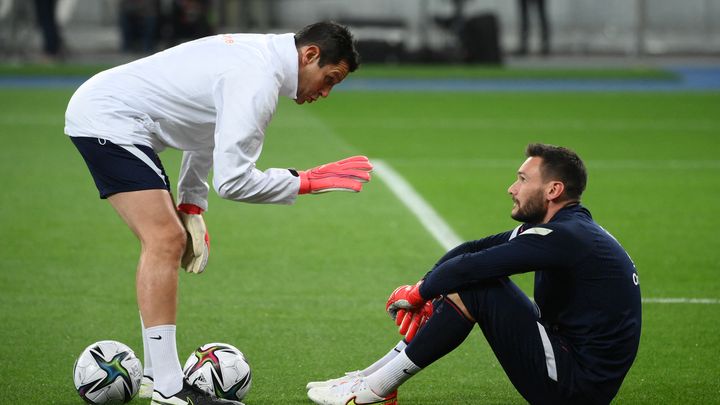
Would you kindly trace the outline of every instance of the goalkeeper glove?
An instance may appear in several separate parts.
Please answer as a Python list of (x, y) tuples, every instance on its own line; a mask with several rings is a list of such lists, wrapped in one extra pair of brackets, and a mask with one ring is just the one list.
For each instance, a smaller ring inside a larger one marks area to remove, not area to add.
[[(426, 300), (419, 294), (419, 287), (422, 283), (422, 280), (413, 286), (407, 285), (401, 286), (395, 289), (390, 296), (386, 304), (386, 310), (393, 320), (397, 320), (399, 310), (408, 310), (412, 311), (418, 309), (425, 304)], [(407, 314), (404, 315), (406, 318)]]
[(329, 163), (304, 171), (296, 172), (300, 179), (299, 195), (309, 193), (315, 194), (333, 191), (342, 191), (359, 192), (362, 188), (362, 184), (370, 180), (370, 172), (373, 168), (367, 157), (363, 156), (355, 156), (335, 162)]
[(419, 330), (427, 321), (432, 316), (433, 310), (433, 305), (431, 301), (427, 301), (420, 309), (409, 312), (405, 310), (399, 310), (396, 319), (396, 323), (399, 327), (399, 333), (404, 336), (406, 341), (409, 343), (414, 337)]
[(209, 236), (202, 214), (203, 210), (198, 206), (191, 204), (179, 204), (178, 209), (179, 215), (187, 233), (187, 241), (186, 248), (181, 263), (182, 267), (188, 272), (196, 273), (202, 273), (206, 266), (209, 255), (210, 243)]

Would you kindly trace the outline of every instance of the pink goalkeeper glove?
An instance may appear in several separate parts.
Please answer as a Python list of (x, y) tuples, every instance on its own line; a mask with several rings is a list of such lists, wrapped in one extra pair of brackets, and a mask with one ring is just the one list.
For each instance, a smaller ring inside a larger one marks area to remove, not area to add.
[(407, 285), (401, 286), (395, 289), (391, 294), (386, 304), (386, 310), (393, 319), (393, 320), (397, 320), (400, 310), (411, 311), (418, 310), (425, 304), (426, 300), (422, 298), (419, 292), (419, 286), (423, 283), (420, 281), (413, 286)]
[(181, 265), (187, 272), (198, 273), (202, 273), (206, 267), (210, 248), (210, 241), (209, 236), (202, 214), (203, 210), (198, 206), (191, 204), (179, 204), (178, 209), (179, 215), (187, 233), (187, 242), (185, 251), (181, 261)]
[(427, 301), (420, 309), (412, 311), (399, 310), (396, 319), (396, 323), (399, 327), (399, 333), (404, 336), (406, 341), (409, 343), (414, 337), (419, 330), (427, 321), (432, 316), (433, 310), (433, 305), (431, 301)]
[(310, 193), (315, 194), (333, 191), (342, 191), (359, 192), (362, 188), (362, 184), (370, 180), (370, 172), (373, 168), (367, 157), (363, 156), (356, 156), (330, 163), (307, 170), (297, 172), (300, 178), (300, 185), (299, 194), (303, 194)]

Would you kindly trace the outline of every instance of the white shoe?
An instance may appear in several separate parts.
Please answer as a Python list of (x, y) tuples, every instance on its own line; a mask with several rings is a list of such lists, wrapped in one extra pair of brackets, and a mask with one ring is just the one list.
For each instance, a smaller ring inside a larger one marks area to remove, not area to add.
[(323, 405), (397, 405), (397, 390), (384, 397), (379, 396), (372, 392), (363, 377), (350, 381), (328, 387), (326, 386), (313, 388), (308, 391), (308, 396), (314, 403)]
[(315, 381), (309, 382), (306, 386), (306, 390), (319, 387), (328, 387), (339, 384), (344, 382), (348, 382), (364, 376), (359, 369), (355, 371), (346, 372), (344, 376), (337, 378), (324, 381)]
[(153, 389), (154, 383), (153, 378), (145, 375), (143, 375), (139, 389), (138, 396), (140, 398), (151, 398), (153, 393)]

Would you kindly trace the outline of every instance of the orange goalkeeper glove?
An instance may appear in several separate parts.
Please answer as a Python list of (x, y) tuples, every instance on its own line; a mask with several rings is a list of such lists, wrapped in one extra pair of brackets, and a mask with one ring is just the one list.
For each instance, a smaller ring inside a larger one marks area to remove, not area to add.
[(427, 321), (432, 316), (433, 310), (433, 305), (431, 301), (427, 301), (420, 309), (412, 311), (399, 310), (396, 319), (396, 323), (399, 327), (399, 333), (404, 336), (406, 341), (409, 343), (414, 337), (419, 330)]
[(417, 310), (424, 305), (426, 301), (419, 293), (419, 286), (423, 283), (420, 281), (413, 286), (407, 285), (401, 286), (395, 289), (391, 294), (386, 304), (386, 310), (393, 320), (397, 320), (399, 311), (401, 310), (410, 311)]
[(370, 172), (373, 168), (367, 157), (363, 156), (355, 156), (335, 162), (329, 163), (304, 171), (297, 172), (300, 179), (299, 195), (309, 193), (315, 194), (333, 191), (342, 191), (359, 192), (362, 188), (362, 184), (370, 180)]
[(209, 236), (202, 214), (203, 210), (199, 207), (193, 204), (179, 204), (178, 209), (179, 215), (187, 233), (187, 240), (186, 249), (180, 264), (187, 272), (198, 273), (202, 273), (206, 267), (210, 248), (210, 241)]

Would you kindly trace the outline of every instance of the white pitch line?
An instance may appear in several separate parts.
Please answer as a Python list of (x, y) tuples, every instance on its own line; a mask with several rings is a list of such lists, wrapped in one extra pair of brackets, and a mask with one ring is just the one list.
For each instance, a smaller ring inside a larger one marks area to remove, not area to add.
[(643, 298), (642, 301), (644, 303), (672, 304), (720, 304), (720, 300), (716, 299), (700, 298)]
[[(408, 182), (387, 163), (378, 159), (373, 159), (373, 172), (378, 175), (381, 180), (386, 183), (395, 196), (411, 211), (430, 234), (445, 250), (449, 250), (464, 242), (447, 223)], [(720, 304), (720, 300), (707, 298), (643, 298), (642, 303), (675, 304)]]
[(388, 164), (381, 160), (373, 160), (373, 171), (378, 174), (381, 180), (387, 184), (390, 189), (395, 195), (418, 219), (425, 228), (446, 251), (451, 249), (464, 242), (439, 215), (415, 190), (409, 183)]

